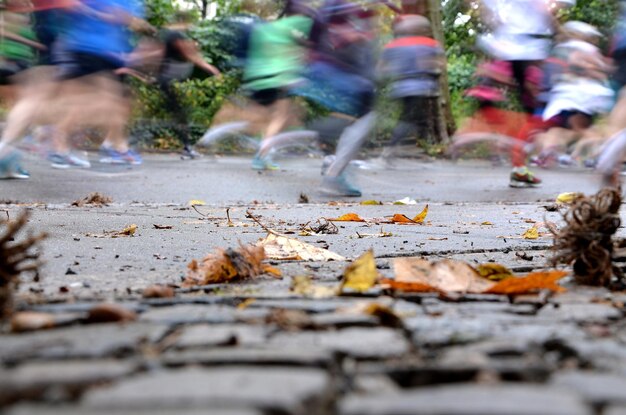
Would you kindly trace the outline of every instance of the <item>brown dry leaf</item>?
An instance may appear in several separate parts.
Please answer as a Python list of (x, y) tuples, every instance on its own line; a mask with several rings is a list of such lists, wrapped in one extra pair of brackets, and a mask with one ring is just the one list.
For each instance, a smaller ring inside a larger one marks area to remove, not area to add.
[(431, 237), (427, 238), (428, 240), (435, 241), (441, 241), (448, 240), (448, 238), (446, 237)]
[(427, 284), (416, 282), (401, 282), (391, 279), (382, 279), (380, 282), (383, 288), (388, 288), (394, 290), (410, 293), (420, 293), (435, 292), (439, 292), (439, 290)]
[(477, 266), (476, 269), (478, 271), (479, 275), (492, 281), (500, 281), (509, 278), (513, 277), (513, 272), (509, 269), (501, 264), (495, 263), (485, 263)]
[(429, 208), (429, 207), (430, 206), (426, 205), (422, 212), (413, 218), (413, 222), (417, 223), (418, 224), (423, 224), (428, 214)]
[(173, 287), (159, 284), (155, 284), (145, 288), (142, 294), (144, 298), (171, 298), (175, 296), (175, 292)]
[(256, 277), (264, 273), (266, 268), (262, 261), (266, 259), (265, 250), (263, 246), (250, 245), (240, 245), (239, 249), (217, 249), (212, 253), (208, 255), (199, 262), (193, 259), (188, 265), (188, 274), (184, 282), (184, 286), (203, 285), (228, 282), (235, 280), (247, 279)]
[(341, 286), (341, 290), (343, 291), (347, 289), (359, 292), (365, 292), (375, 285), (379, 277), (379, 274), (377, 270), (373, 251), (369, 250), (350, 264), (344, 272), (344, 275)]
[(102, 206), (106, 206), (113, 202), (112, 198), (97, 192), (92, 192), (87, 196), (81, 199), (75, 200), (77, 201), (72, 202), (71, 206), (82, 207), (86, 205), (96, 206), (100, 207)]
[(493, 226), (493, 223), (489, 221), (485, 221), (481, 223), (481, 225), (488, 226)]
[(522, 236), (523, 239), (528, 239), (532, 240), (540, 238), (539, 237), (539, 235), (538, 228), (534, 226), (524, 232)]
[(533, 272), (524, 277), (518, 278), (509, 278), (496, 284), (484, 292), (490, 294), (515, 295), (527, 294), (536, 292), (542, 290), (549, 290), (555, 292), (561, 292), (566, 290), (556, 283), (569, 273), (565, 271), (553, 270), (554, 271)]
[(153, 224), (153, 228), (159, 230), (164, 230), (173, 229), (173, 226), (169, 225), (165, 225)]
[(95, 323), (118, 322), (129, 322), (137, 319), (137, 314), (133, 311), (119, 305), (110, 303), (104, 303), (95, 306), (90, 309), (87, 317), (85, 320), (86, 323)]
[(55, 316), (49, 313), (29, 312), (20, 312), (13, 315), (11, 319), (11, 331), (16, 333), (53, 328), (55, 325)]
[(394, 260), (395, 279), (397, 282), (412, 283), (418, 283), (433, 287), (435, 290), (445, 292), (459, 292), (478, 293), (486, 291), (495, 284), (491, 281), (482, 277), (470, 266), (464, 262), (446, 259), (438, 261), (432, 262), (422, 258), (416, 258), (399, 258)]
[(365, 220), (355, 213), (350, 213), (342, 215), (338, 218), (330, 219), (327, 220), (331, 221), (335, 221), (356, 222), (365, 222)]
[(364, 307), (364, 313), (378, 318), (381, 325), (383, 326), (390, 327), (399, 328), (403, 327), (403, 323), (402, 318), (395, 313), (389, 306), (382, 304), (373, 302), (368, 304)]
[(315, 261), (343, 261), (347, 259), (331, 251), (308, 244), (295, 239), (273, 233), (269, 233), (266, 238), (260, 241), (257, 245), (264, 248), (267, 258), (278, 260), (292, 260)]

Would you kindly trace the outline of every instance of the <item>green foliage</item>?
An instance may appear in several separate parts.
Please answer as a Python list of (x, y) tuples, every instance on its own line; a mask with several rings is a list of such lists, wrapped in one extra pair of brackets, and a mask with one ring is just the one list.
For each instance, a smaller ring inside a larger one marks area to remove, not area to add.
[[(240, 75), (236, 72), (226, 74), (221, 78), (192, 79), (176, 84), (176, 90), (185, 108), (187, 108), (190, 122), (189, 126), (192, 142), (196, 141), (209, 127), (213, 118), (227, 98), (235, 93), (240, 83)], [(157, 86), (134, 82), (133, 87), (136, 101), (134, 123), (131, 134), (140, 145), (149, 146), (162, 149), (172, 149), (180, 146), (177, 138), (174, 124), (169, 121), (171, 115), (166, 112), (163, 95)]]

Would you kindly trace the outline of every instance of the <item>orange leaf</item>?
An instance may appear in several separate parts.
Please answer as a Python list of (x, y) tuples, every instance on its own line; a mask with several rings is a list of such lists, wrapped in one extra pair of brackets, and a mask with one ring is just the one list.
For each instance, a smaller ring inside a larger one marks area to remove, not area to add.
[(411, 293), (441, 292), (436, 288), (429, 285), (417, 282), (404, 282), (398, 281), (391, 279), (380, 279), (380, 284), (385, 285), (394, 290)]
[(413, 224), (417, 223), (406, 216), (402, 214), (394, 214), (391, 220), (393, 223), (406, 224), (411, 223), (409, 224)]
[(537, 272), (531, 273), (524, 277), (518, 278), (509, 278), (498, 283), (484, 292), (490, 294), (517, 295), (532, 293), (543, 289), (559, 292), (565, 291), (565, 289), (556, 283), (569, 273), (565, 271), (552, 270), (554, 271)]
[(413, 222), (420, 224), (423, 224), (426, 217), (428, 213), (429, 207), (430, 206), (426, 205), (422, 212), (413, 218)]
[(365, 222), (365, 220), (355, 213), (350, 213), (342, 215), (338, 218), (333, 219), (329, 219), (327, 220), (336, 221), (359, 222)]

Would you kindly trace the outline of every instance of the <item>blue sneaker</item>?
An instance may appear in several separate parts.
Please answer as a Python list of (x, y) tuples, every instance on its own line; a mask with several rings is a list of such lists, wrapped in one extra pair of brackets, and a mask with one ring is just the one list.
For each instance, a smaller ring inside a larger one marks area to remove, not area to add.
[(0, 179), (30, 179), (30, 174), (24, 169), (23, 169), (19, 162), (19, 156), (16, 152), (0, 159)]
[(76, 168), (90, 168), (91, 166), (90, 162), (87, 159), (83, 159), (73, 154), (69, 153), (50, 153), (47, 158), (53, 168), (61, 169)]
[(254, 157), (252, 161), (252, 165), (251, 166), (253, 170), (279, 170), (280, 168), (278, 165), (271, 161), (271, 159), (267, 156), (262, 157), (257, 153)]
[(123, 164), (140, 165), (143, 161), (139, 153), (131, 149), (126, 152), (120, 152), (116, 150), (109, 147), (101, 147), (99, 153), (100, 151), (100, 163), (107, 164)]
[(343, 174), (336, 177), (326, 176), (323, 179), (322, 184), (320, 188), (321, 193), (327, 196), (361, 197), (362, 194), (360, 190), (353, 185), (349, 183)]

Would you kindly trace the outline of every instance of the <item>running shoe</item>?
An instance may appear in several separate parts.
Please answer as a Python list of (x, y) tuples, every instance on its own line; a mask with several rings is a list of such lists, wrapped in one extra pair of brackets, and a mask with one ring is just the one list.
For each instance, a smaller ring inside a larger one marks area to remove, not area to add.
[(61, 169), (78, 168), (90, 168), (91, 166), (90, 162), (86, 159), (81, 158), (71, 153), (51, 153), (48, 157), (48, 161), (50, 161), (53, 168)]
[(181, 158), (186, 159), (194, 159), (202, 157), (202, 154), (198, 152), (192, 147), (185, 147), (181, 153)]
[(321, 188), (320, 186), (320, 191), (323, 195), (330, 196), (360, 197), (362, 194), (360, 190), (348, 182), (343, 174), (336, 177), (326, 176), (323, 178)]
[(526, 166), (512, 168), (513, 169), (510, 176), (510, 181), (509, 186), (515, 188), (521, 188), (538, 187), (541, 185), (542, 181), (533, 174)]
[(125, 152), (120, 152), (116, 150), (109, 147), (100, 147), (100, 163), (107, 164), (124, 164), (139, 165), (143, 162), (142, 158), (139, 153), (131, 149)]
[(278, 170), (281, 168), (276, 164), (267, 156), (262, 157), (257, 154), (253, 158), (251, 166), (253, 170)]
[(19, 162), (19, 156), (14, 153), (0, 159), (0, 179), (30, 179), (30, 174), (24, 169), (23, 169)]

